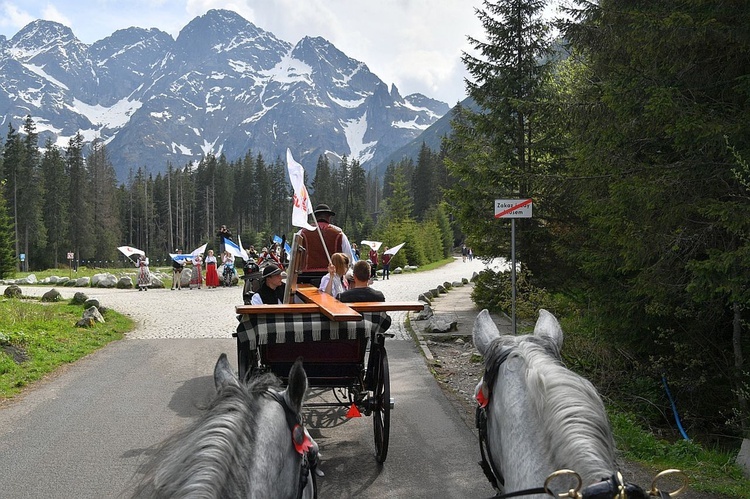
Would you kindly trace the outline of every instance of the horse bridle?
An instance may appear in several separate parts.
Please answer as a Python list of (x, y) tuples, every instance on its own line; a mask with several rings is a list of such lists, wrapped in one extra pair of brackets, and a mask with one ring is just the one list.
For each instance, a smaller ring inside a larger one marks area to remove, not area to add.
[[(651, 497), (666, 499), (679, 495), (686, 488), (686, 483), (679, 489), (671, 493), (659, 490), (656, 486), (656, 482), (659, 478), (668, 474), (678, 473), (684, 475), (680, 470), (667, 470), (657, 475), (652, 484), (651, 490), (647, 493), (637, 485), (624, 482), (622, 475), (618, 472), (608, 478), (581, 489), (582, 480), (579, 474), (569, 470), (560, 470), (551, 474), (545, 482), (544, 486), (495, 495), (495, 499), (515, 497), (538, 494), (554, 495), (549, 488), (550, 480), (562, 475), (571, 475), (578, 478), (578, 488), (570, 490), (567, 494), (559, 497), (569, 497), (575, 499), (647, 499)], [(475, 423), (479, 434), (480, 453), (482, 460), (479, 464), (494, 489), (498, 490), (505, 485), (502, 473), (495, 466), (487, 440), (488, 405), (492, 394), (492, 388), (500, 368), (512, 353), (513, 348), (491, 348), (495, 345), (494, 341), (485, 360), (485, 369), (483, 379), (483, 383), (487, 390), (487, 395), (477, 407)]]
[(292, 436), (292, 442), (296, 451), (301, 455), (300, 473), (298, 485), (297, 499), (301, 499), (304, 491), (308, 483), (308, 475), (312, 476), (314, 498), (317, 498), (317, 483), (315, 469), (318, 464), (318, 454), (310, 444), (310, 439), (306, 432), (301, 420), (300, 415), (293, 410), (287, 403), (282, 394), (273, 390), (269, 390), (265, 392), (283, 408), (286, 420)]

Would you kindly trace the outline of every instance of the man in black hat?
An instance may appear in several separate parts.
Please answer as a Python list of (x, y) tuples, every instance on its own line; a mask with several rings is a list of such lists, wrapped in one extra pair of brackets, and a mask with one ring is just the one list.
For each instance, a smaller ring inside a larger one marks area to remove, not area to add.
[(274, 264), (269, 264), (262, 269), (262, 283), (257, 293), (254, 294), (251, 299), (251, 305), (272, 304), (279, 304), (283, 303), (285, 291), (285, 286), (282, 280), (287, 277), (286, 273), (282, 271), (279, 267)]
[(302, 245), (305, 249), (305, 260), (302, 266), (302, 272), (327, 273), (329, 262), (328, 257), (338, 252), (343, 253), (348, 257), (350, 262), (354, 261), (349, 241), (342, 229), (330, 223), (331, 217), (336, 215), (327, 204), (318, 204), (313, 211), (328, 252), (327, 255), (317, 230), (313, 231), (302, 229), (298, 232), (302, 237)]

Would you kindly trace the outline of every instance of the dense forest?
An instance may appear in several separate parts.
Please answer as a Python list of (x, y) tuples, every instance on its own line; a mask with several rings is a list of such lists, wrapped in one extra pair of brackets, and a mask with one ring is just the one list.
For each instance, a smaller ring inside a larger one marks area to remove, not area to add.
[[(423, 146), (418, 158), (388, 165), (382, 181), (346, 157), (339, 165), (319, 157), (313, 179), (306, 179), (314, 203), (329, 203), (352, 241), (379, 239), (390, 245), (408, 242), (393, 264), (421, 264), (447, 256), (453, 246), (465, 241), (482, 258), (510, 256), (510, 224), (494, 218), (494, 199), (533, 198), (533, 218), (517, 220), (516, 249), (529, 283), (564, 299), (565, 309), (608, 353), (595, 360), (572, 352), (572, 361), (597, 380), (605, 396), (620, 400), (650, 423), (674, 424), (661, 384), (669, 380), (688, 430), (716, 436), (748, 436), (749, 373), (745, 361), (750, 293), (750, 31), (748, 2), (633, 0), (574, 1), (560, 21), (547, 20), (544, 0), (486, 1), (477, 13), (487, 36), (471, 40), (474, 50), (462, 58), (470, 74), (466, 89), (480, 111), (458, 106), (453, 110), (452, 132), (437, 153)], [(196, 165), (173, 167), (155, 177), (136, 164), (127, 182), (118, 185), (102, 142), (85, 148), (79, 135), (64, 149), (38, 142), (32, 118), (22, 123), (9, 125), (2, 156), (3, 195), (0, 204), (0, 276), (15, 272), (22, 252), (30, 269), (60, 266), (69, 250), (93, 266), (119, 259), (115, 246), (130, 243), (157, 259), (178, 248), (189, 251), (205, 242), (215, 245), (215, 231), (223, 223), (246, 245), (263, 245), (274, 235), (291, 235), (291, 191), (284, 161), (248, 153), (241, 159), (208, 156)]]
[[(0, 278), (21, 270), (35, 270), (68, 266), (67, 253), (74, 253), (76, 265), (108, 267), (129, 263), (115, 248), (126, 244), (144, 250), (153, 262), (168, 265), (169, 253), (180, 249), (189, 252), (203, 244), (218, 249), (217, 230), (223, 224), (246, 246), (265, 247), (274, 236), (290, 238), (295, 228), (291, 227), (292, 191), (285, 162), (276, 157), (272, 162), (250, 151), (242, 158), (231, 162), (224, 157), (206, 156), (197, 164), (175, 168), (170, 166), (165, 174), (149, 175), (145, 166), (132, 170), (126, 182), (119, 185), (103, 142), (97, 141), (86, 147), (80, 133), (71, 139), (64, 150), (50, 143), (39, 146), (34, 120), (28, 116), (17, 131), (10, 123), (3, 147), (2, 161), (4, 206), (0, 206), (0, 244)], [(447, 181), (444, 166), (438, 155), (424, 147), (417, 161), (407, 160), (387, 166), (384, 181), (366, 173), (358, 161), (331, 164), (326, 157), (319, 158), (313, 179), (306, 179), (313, 202), (325, 202), (337, 213), (334, 222), (343, 228), (353, 243), (363, 239), (380, 240), (390, 245), (409, 242), (394, 260), (394, 265), (419, 265), (446, 257), (453, 246), (453, 232), (439, 197)]]
[(576, 303), (579, 322), (614, 355), (598, 365), (573, 351), (573, 360), (602, 382), (598, 385), (650, 422), (675, 424), (661, 384), (668, 379), (690, 432), (720, 436), (748, 436), (748, 369), (744, 359), (750, 341), (747, 332), (750, 297), (750, 120), (750, 35), (748, 2), (649, 0), (577, 0), (562, 19), (552, 24), (542, 15), (546, 2), (539, 0), (485, 2), (479, 14), (487, 35), (485, 40), (472, 39), (474, 51), (463, 56), (472, 77), (467, 89), (482, 111), (457, 110), (453, 122), (454, 133), (445, 145), (447, 170), (458, 179), (447, 194), (451, 210), (461, 223), (475, 252), (485, 256), (508, 256), (509, 223), (493, 219), (493, 199), (533, 198), (533, 218), (517, 220), (517, 251), (535, 286), (559, 292)]

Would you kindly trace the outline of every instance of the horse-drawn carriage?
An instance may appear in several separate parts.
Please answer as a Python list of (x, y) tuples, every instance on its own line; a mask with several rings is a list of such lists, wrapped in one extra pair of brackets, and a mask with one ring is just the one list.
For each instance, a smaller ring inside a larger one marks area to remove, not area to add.
[(349, 415), (373, 415), (374, 436), (377, 462), (384, 462), (388, 453), (390, 414), (394, 402), (390, 394), (390, 378), (385, 339), (394, 335), (387, 332), (392, 322), (388, 311), (420, 311), (424, 305), (420, 302), (377, 302), (343, 303), (320, 291), (316, 286), (298, 281), (306, 280), (299, 270), (302, 250), (295, 239), (292, 249), (292, 256), (288, 272), (285, 303), (277, 305), (246, 305), (235, 307), (241, 321), (235, 333), (240, 380), (259, 373), (271, 372), (285, 382), (291, 367), (297, 358), (302, 357), (310, 387), (330, 388), (336, 396), (336, 402), (307, 403), (305, 407), (349, 407)]

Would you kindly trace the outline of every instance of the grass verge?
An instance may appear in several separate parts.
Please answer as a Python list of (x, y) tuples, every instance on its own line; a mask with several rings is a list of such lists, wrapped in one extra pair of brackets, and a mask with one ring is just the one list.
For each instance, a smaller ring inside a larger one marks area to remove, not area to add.
[(93, 328), (79, 328), (74, 325), (81, 318), (84, 308), (80, 305), (72, 305), (68, 303), (43, 303), (35, 299), (2, 299), (0, 303), (0, 401), (11, 398), (21, 392), (23, 388), (51, 373), (62, 365), (71, 363), (97, 350), (110, 342), (121, 339), (125, 333), (133, 328), (132, 320), (112, 310), (104, 311), (105, 323), (97, 323)]
[(686, 473), (689, 478), (689, 488), (705, 493), (718, 494), (735, 498), (750, 498), (750, 481), (744, 477), (742, 471), (735, 463), (735, 454), (706, 448), (693, 441), (679, 440), (673, 443), (658, 439), (638, 425), (634, 416), (620, 412), (610, 412), (609, 416), (611, 421), (618, 449), (622, 452), (625, 459), (637, 462), (655, 470), (679, 469)]

